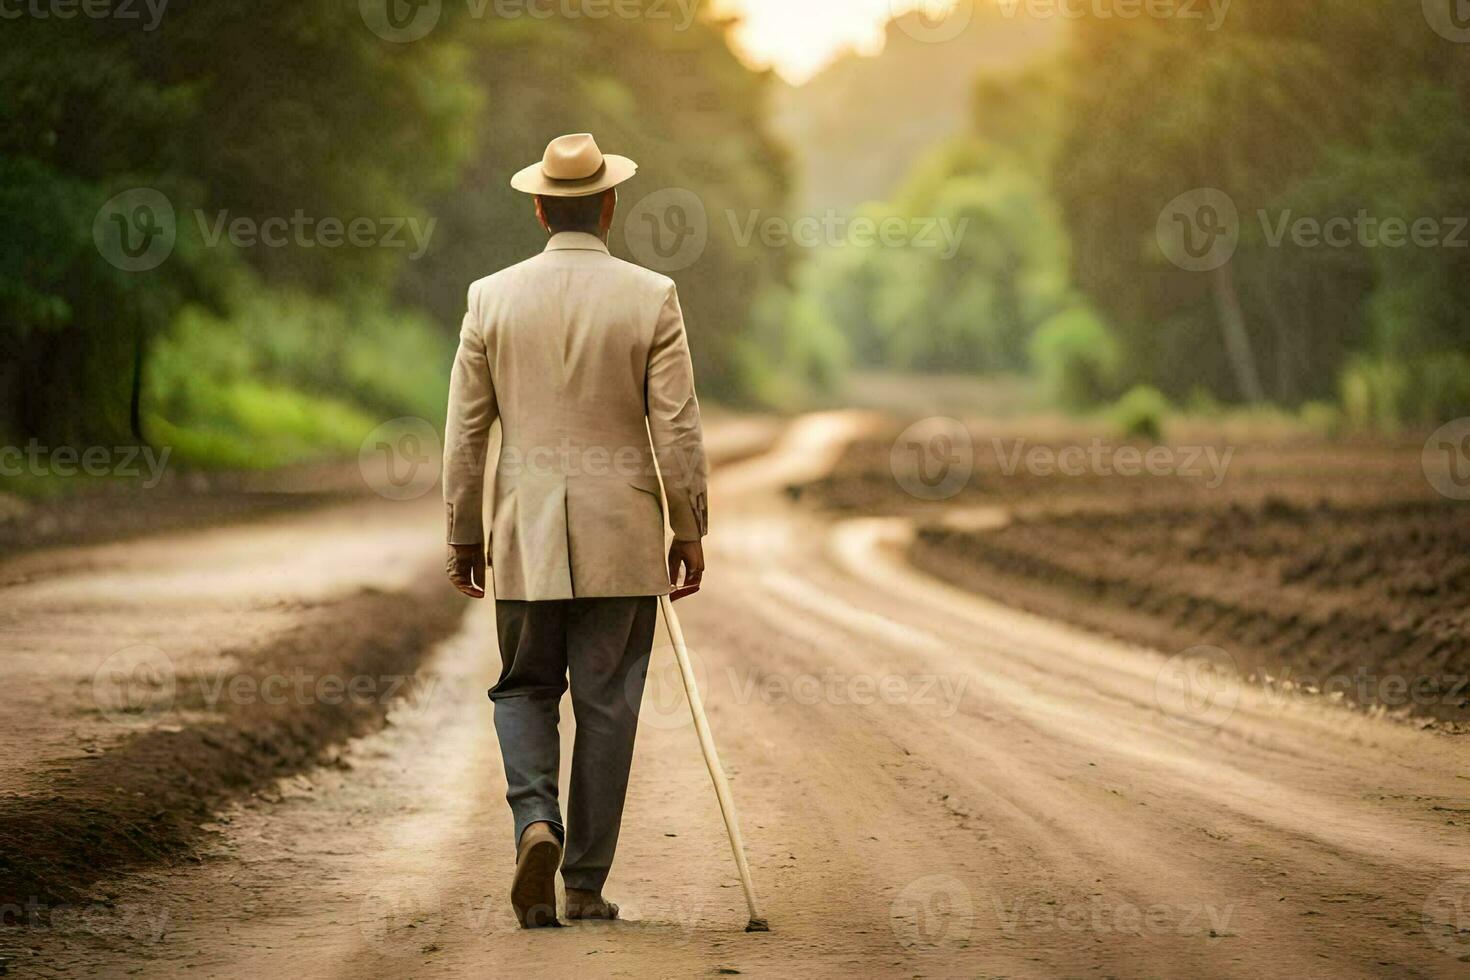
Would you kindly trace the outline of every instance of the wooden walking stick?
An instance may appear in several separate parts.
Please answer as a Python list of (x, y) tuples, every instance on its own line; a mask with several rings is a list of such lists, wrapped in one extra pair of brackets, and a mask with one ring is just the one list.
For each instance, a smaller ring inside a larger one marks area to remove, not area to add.
[(661, 596), (659, 600), (681, 675), (705, 762), (712, 780), (746, 898), (750, 917), (745, 932), (769, 931), (767, 920), (759, 914), (756, 897), (730, 788), (720, 763), (693, 672), (682, 629), (669, 596)]

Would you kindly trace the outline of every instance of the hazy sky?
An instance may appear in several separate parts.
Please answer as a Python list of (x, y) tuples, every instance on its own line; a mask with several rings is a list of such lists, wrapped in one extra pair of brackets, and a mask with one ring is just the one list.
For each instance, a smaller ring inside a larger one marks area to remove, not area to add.
[(785, 79), (797, 83), (807, 80), (846, 48), (853, 47), (867, 53), (875, 53), (883, 41), (883, 25), (894, 15), (922, 5), (936, 12), (953, 5), (956, 0), (713, 0), (714, 11), (740, 13), (746, 20), (734, 37), (737, 44), (752, 63), (774, 67)]

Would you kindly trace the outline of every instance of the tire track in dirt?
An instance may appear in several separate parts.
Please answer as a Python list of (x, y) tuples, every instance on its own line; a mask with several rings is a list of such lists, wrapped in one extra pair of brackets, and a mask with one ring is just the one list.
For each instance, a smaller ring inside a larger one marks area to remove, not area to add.
[[(744, 935), (745, 914), (716, 807), (665, 649), (655, 659), (611, 897), (625, 905), (629, 921), (538, 932), (516, 930), (505, 903), (511, 870), (510, 825), (485, 689), (495, 676), (493, 608), (482, 604), (425, 669), (438, 680), (432, 700), (346, 751), (347, 771), (321, 769), (283, 785), (281, 804), (231, 807), (208, 864), (156, 873), (125, 900), (166, 905), (175, 930), (152, 947), (54, 941), (45, 948), (60, 969), (110, 976), (143, 965), (218, 977), (293, 975), (360, 977), (747, 975), (781, 977), (1169, 976), (1460, 977), (1469, 948), (1453, 930), (1454, 881), (1470, 871), (1470, 840), (1454, 811), (1467, 805), (1466, 758), (1456, 741), (1323, 704), (1280, 700), (1243, 686), (1223, 714), (1167, 696), (1167, 657), (982, 601), (903, 565), (903, 548), (870, 525), (826, 525), (780, 503), (777, 490), (820, 440), (820, 421), (774, 456), (728, 474), (703, 594), (681, 607), (773, 933)], [(950, 699), (920, 693), (925, 678), (949, 682)]]
[[(218, 806), (320, 763), (331, 747), (380, 727), (393, 699), (386, 687), (412, 676), (424, 654), (456, 625), (465, 603), (439, 585), (439, 557), (431, 546), (387, 548), (391, 569), (360, 567), (328, 579), (336, 532), (420, 524), (413, 510), (381, 514), (382, 504), (356, 503), (345, 509), (192, 535), (160, 538), (136, 550), (123, 544), (71, 554), (79, 568), (64, 576), (31, 577), (5, 590), (13, 600), (4, 630), (12, 666), (21, 665), (19, 687), (42, 710), (28, 713), (11, 704), (4, 727), (30, 735), (30, 749), (9, 760), (0, 808), (0, 899), (9, 919), (44, 917), (51, 904), (85, 902), (98, 879), (125, 868), (189, 858), (201, 825)], [(294, 576), (312, 581), (310, 593), (286, 598), (267, 580), (249, 578), (252, 561), (280, 559), (276, 546), (289, 541), (301, 566), (279, 576), (282, 587)], [(111, 636), (91, 626), (93, 606), (125, 625)], [(98, 572), (98, 556), (132, 554), (132, 568)], [(32, 555), (19, 564), (50, 563), (53, 556)]]

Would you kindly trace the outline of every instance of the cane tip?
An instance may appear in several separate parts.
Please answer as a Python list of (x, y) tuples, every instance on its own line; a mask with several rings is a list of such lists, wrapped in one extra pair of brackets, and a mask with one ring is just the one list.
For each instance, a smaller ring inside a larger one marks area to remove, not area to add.
[(751, 918), (745, 930), (747, 933), (754, 932), (769, 932), (770, 928), (766, 919), (762, 918)]

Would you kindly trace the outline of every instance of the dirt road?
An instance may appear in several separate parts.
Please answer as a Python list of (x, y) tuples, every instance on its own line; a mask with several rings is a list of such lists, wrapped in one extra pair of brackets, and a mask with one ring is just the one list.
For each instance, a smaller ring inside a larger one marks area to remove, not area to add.
[(787, 976), (1465, 977), (1470, 959), (1470, 764), (1465, 743), (1326, 705), (1276, 698), (1200, 667), (1005, 609), (935, 582), (902, 564), (905, 525), (880, 520), (825, 524), (784, 503), (781, 487), (820, 468), (854, 423), (838, 415), (796, 425), (779, 451), (721, 472), (707, 592), (681, 606), (773, 932), (745, 935), (743, 901), (667, 647), (655, 651), (620, 852), (609, 888), (626, 922), (519, 932), (505, 903), (511, 865), (510, 824), (485, 690), (496, 672), (492, 606), (482, 603), (433, 657), (388, 729), (353, 743), (339, 767), (314, 770), (219, 816), (203, 863), (112, 882), (109, 903), (27, 936), (10, 974), (239, 977)]

